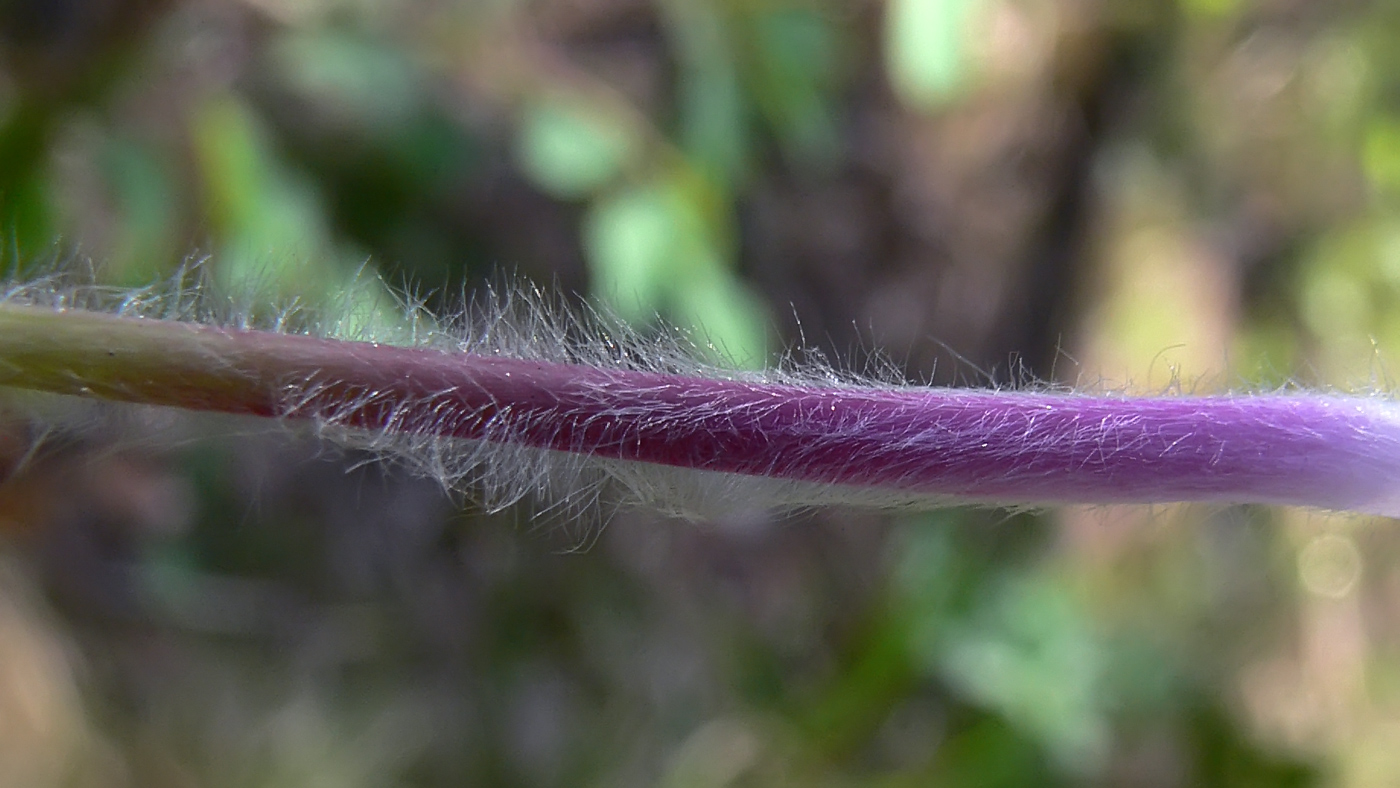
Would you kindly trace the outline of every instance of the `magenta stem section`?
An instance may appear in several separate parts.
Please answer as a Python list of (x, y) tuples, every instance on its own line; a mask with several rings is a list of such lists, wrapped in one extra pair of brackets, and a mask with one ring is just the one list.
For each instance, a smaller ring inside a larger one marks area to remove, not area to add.
[[(1392, 406), (1368, 399), (1301, 395), (1155, 398), (1101, 397), (946, 389), (815, 388), (594, 369), (491, 358), (449, 356), (432, 359), (440, 371), (420, 377), (418, 351), (393, 351), (400, 380), (440, 381), (413, 393), (424, 401), (423, 427), (430, 427), (443, 412), (468, 414), (439, 424), (444, 432), (466, 438), (483, 437), (488, 421), (508, 417), (522, 441), (539, 447), (642, 462), (800, 481), (883, 488), (994, 503), (1085, 503), (1203, 501), (1292, 504), (1400, 515), (1400, 427)], [(370, 426), (379, 426), (381, 418), (366, 412)]]
[[(351, 427), (510, 442), (583, 455), (804, 482), (880, 488), (963, 500), (1014, 504), (1202, 501), (1292, 504), (1400, 515), (1400, 419), (1393, 404), (1379, 399), (1297, 394), (1145, 398), (917, 388), (826, 388), (630, 371), (92, 315), (74, 315), (6, 305), (0, 315), (0, 384), (208, 410), (331, 421)], [(92, 328), (64, 339), (64, 322), (76, 319)]]

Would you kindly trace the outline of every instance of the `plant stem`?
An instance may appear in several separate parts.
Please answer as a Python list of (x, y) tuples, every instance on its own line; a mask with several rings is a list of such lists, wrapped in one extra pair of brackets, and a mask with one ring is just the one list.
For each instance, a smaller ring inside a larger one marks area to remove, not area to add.
[(633, 371), (383, 345), (9, 304), (0, 305), (0, 385), (132, 402), (287, 419), (319, 420), (359, 429), (512, 443), (588, 456), (805, 482), (873, 488), (969, 501), (1012, 504), (1202, 501), (1290, 504), (1400, 515), (1400, 418), (1394, 405), (1380, 399), (1302, 394), (1140, 398), (954, 389), (800, 386)]

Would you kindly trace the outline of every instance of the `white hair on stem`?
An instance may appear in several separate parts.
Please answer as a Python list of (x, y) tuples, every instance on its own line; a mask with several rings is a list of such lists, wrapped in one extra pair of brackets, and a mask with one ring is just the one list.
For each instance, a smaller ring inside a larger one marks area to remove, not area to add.
[(838, 503), (893, 507), (969, 502), (1022, 506), (1064, 502), (1256, 502), (1400, 514), (1400, 416), (1389, 400), (1304, 393), (1146, 398), (1044, 392), (929, 388), (843, 373), (824, 363), (796, 364), (791, 353), (774, 369), (752, 373), (708, 363), (687, 335), (670, 329), (645, 337), (594, 308), (570, 308), (535, 288), (515, 286), (482, 290), (453, 320), (434, 320), (414, 298), (392, 302), (378, 281), (360, 279), (340, 309), (262, 308), (211, 295), (197, 267), (179, 273), (169, 286), (120, 291), (54, 276), (10, 287), (0, 304), (0, 383), (63, 393), (265, 416), (312, 425), (321, 436), (400, 461), (452, 489), (469, 491), (489, 508), (502, 508), (529, 496), (566, 512), (597, 511), (599, 502), (640, 504), (695, 518), (762, 506), (794, 508)]
[[(393, 287), (362, 269), (351, 287), (326, 304), (314, 305), (302, 299), (269, 299), (257, 285), (235, 292), (221, 291), (213, 281), (207, 259), (192, 259), (163, 281), (136, 288), (100, 284), (92, 266), (50, 270), (5, 285), (0, 303), (233, 329), (411, 347), (620, 370), (814, 386), (900, 385), (893, 364), (883, 363), (877, 376), (845, 372), (827, 363), (820, 353), (803, 348), (783, 354), (776, 367), (762, 372), (727, 367), (710, 360), (723, 354), (711, 344), (701, 348), (689, 333), (658, 321), (646, 335), (600, 306), (575, 303), (522, 279), (503, 277), (457, 299), (458, 306), (446, 315), (435, 315), (426, 307), (430, 297), (403, 287)], [(926, 495), (789, 481), (620, 460), (521, 445), (507, 440), (475, 440), (389, 428), (368, 430), (344, 422), (363, 402), (343, 400), (340, 408), (320, 411), (315, 418), (283, 421), (294, 432), (310, 431), (330, 446), (368, 452), (375, 460), (408, 469), (494, 512), (525, 502), (537, 506), (537, 516), (598, 517), (619, 506), (639, 506), (687, 519), (710, 518), (762, 508), (800, 509), (830, 505), (923, 508), (932, 503)], [(298, 411), (319, 397), (319, 387), (288, 387), (286, 410)]]

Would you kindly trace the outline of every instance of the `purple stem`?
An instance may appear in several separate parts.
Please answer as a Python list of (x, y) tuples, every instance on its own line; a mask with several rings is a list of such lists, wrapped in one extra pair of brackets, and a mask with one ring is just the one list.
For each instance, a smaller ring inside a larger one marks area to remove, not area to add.
[(914, 388), (825, 388), (695, 377), (541, 362), (6, 305), (0, 307), (0, 384), (154, 404), (294, 419), (326, 420), (361, 429), (507, 442), (591, 456), (796, 481), (875, 488), (971, 501), (1018, 504), (1200, 501), (1290, 504), (1400, 515), (1400, 412), (1387, 400), (1299, 394), (1149, 398)]

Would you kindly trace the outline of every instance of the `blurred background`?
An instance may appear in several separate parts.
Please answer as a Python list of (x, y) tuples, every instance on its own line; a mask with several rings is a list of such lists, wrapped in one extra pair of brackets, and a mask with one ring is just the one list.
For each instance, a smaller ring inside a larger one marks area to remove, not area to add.
[[(107, 282), (147, 284), (200, 255), (224, 284), (261, 283), (312, 304), (338, 302), (366, 264), (389, 283), (452, 296), (506, 275), (602, 302), (644, 330), (657, 318), (705, 332), (733, 363), (756, 366), (801, 343), (858, 370), (886, 358), (910, 380), (960, 386), (1045, 381), (1093, 390), (1206, 391), (1302, 386), (1388, 392), (1400, 345), (1400, 5), (1382, 0), (229, 0), (3, 0), (0, 12), (0, 256), (12, 272), (90, 259)], [(979, 509), (896, 516), (843, 510), (689, 524), (624, 510), (602, 527), (532, 521), (527, 511), (487, 515), (422, 478), (245, 423), (6, 396), (0, 440), (0, 784), (19, 786), (1019, 786), (1390, 786), (1400, 780), (1400, 536), (1388, 520), (1242, 507), (1108, 507), (1016, 513)]]

